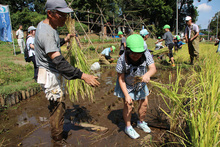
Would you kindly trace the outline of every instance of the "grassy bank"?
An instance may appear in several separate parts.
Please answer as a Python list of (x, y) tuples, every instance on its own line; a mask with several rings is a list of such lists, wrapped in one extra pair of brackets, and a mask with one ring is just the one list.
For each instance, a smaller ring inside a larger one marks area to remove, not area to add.
[(38, 86), (34, 80), (32, 79), (34, 74), (34, 70), (32, 64), (33, 63), (27, 63), (24, 61), (24, 57), (23, 54), (19, 54), (19, 50), (20, 50), (17, 46), (16, 49), (17, 54), (15, 57), (13, 54), (13, 48), (12, 43), (4, 42), (0, 42), (0, 94), (2, 95), (6, 95), (10, 93), (12, 93), (16, 91), (24, 90), (29, 88)]
[[(186, 146), (198, 146), (202, 147), (209, 146), (219, 146), (220, 140), (219, 133), (220, 125), (219, 127), (220, 117), (220, 75), (220, 68), (218, 64), (220, 60), (219, 55), (215, 53), (216, 49), (212, 44), (204, 43), (200, 43), (200, 59), (191, 68), (187, 69), (187, 73), (182, 67), (177, 67), (177, 75), (174, 83), (171, 76), (169, 84), (163, 84), (154, 82), (155, 86), (156, 86), (160, 89), (160, 93), (167, 105), (170, 110), (168, 113), (163, 110), (167, 115), (169, 119), (170, 125), (170, 134), (174, 135), (177, 139), (172, 143), (179, 144)], [(184, 64), (189, 62), (189, 57), (186, 45), (184, 48), (177, 53), (174, 57), (176, 61), (180, 64)], [(168, 102), (166, 101), (168, 98)]]

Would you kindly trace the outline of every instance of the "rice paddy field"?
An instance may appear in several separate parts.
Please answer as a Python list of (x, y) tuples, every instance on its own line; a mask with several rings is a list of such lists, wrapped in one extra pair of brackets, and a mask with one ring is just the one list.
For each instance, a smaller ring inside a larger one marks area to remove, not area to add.
[[(135, 109), (132, 115), (132, 124), (141, 137), (136, 140), (130, 139), (124, 132), (124, 124), (122, 115), (123, 101), (113, 95), (117, 74), (114, 68), (115, 63), (110, 66), (102, 66), (100, 73), (92, 73), (97, 75), (101, 84), (98, 88), (86, 91), (83, 88), (76, 93), (72, 93), (72, 99), (66, 98), (67, 110), (68, 117), (71, 121), (71, 125), (64, 126), (72, 131), (72, 135), (67, 138), (67, 142), (74, 146), (153, 146), (151, 147), (162, 146), (172, 147), (181, 146), (210, 147), (216, 147), (220, 146), (220, 139), (219, 135), (220, 131), (220, 68), (218, 64), (220, 60), (220, 55), (216, 53), (216, 48), (213, 43), (203, 42), (200, 45), (200, 58), (196, 61), (194, 65), (189, 65), (189, 57), (187, 44), (180, 50), (174, 53), (176, 67), (171, 67), (167, 55), (167, 48), (162, 49), (157, 53), (153, 52), (157, 69), (157, 73), (153, 76), (148, 86), (150, 90), (149, 101), (149, 107), (147, 111), (146, 120), (153, 133), (147, 134), (137, 129), (136, 124), (138, 117), (136, 112), (137, 104), (135, 104)], [(50, 132), (50, 128), (48, 124), (48, 112), (47, 108), (48, 102), (44, 97), (44, 93), (40, 92), (34, 97), (1, 111), (0, 116), (0, 146), (51, 146)], [(77, 52), (71, 54), (83, 54), (86, 56), (78, 60), (85, 60), (90, 65), (98, 60), (98, 55), (105, 47), (116, 46), (116, 52), (111, 55), (116, 59), (118, 58), (119, 46), (120, 42), (108, 42), (104, 43), (94, 43), (95, 47)], [(12, 65), (7, 68), (15, 66), (17, 69), (28, 70), (28, 76), (32, 75), (31, 69), (34, 68), (29, 64), (19, 64), (19, 69), (15, 63), (21, 61), (23, 57), (18, 55)], [(76, 124), (82, 122), (87, 123), (107, 128), (107, 131), (94, 130), (80, 127)], [(154, 50), (155, 40), (148, 38), (147, 43), (149, 49)], [(73, 90), (82, 83), (68, 83)], [(62, 49), (64, 55), (69, 54), (65, 45)], [(0, 48), (8, 47), (8, 44), (0, 44)], [(88, 66), (84, 68), (90, 72)], [(163, 54), (163, 58), (157, 58)], [(1, 73), (5, 72), (1, 67)], [(88, 94), (93, 97), (88, 98)], [(2, 49), (1, 52), (6, 52)], [(11, 79), (10, 84), (13, 84)], [(82, 64), (76, 66), (82, 66)]]
[[(189, 57), (186, 46), (181, 50), (174, 56), (177, 65), (175, 81), (172, 82), (172, 76), (169, 76), (169, 83), (165, 84), (156, 82), (152, 82), (155, 86), (159, 88), (161, 97), (163, 98), (166, 103), (166, 104), (169, 109), (169, 113), (161, 109), (164, 113), (168, 116), (170, 124), (170, 130), (169, 132), (177, 137), (177, 143), (186, 146), (198, 146), (202, 147), (209, 146), (219, 146), (220, 140), (219, 134), (220, 124), (220, 82), (219, 78), (220, 74), (220, 68), (217, 64), (219, 61), (219, 54), (216, 53), (216, 48), (212, 44), (206, 43), (200, 43), (200, 57), (198, 61), (196, 61), (195, 65), (190, 67), (185, 67), (184, 63), (189, 62)], [(164, 99), (169, 99), (167, 101)]]

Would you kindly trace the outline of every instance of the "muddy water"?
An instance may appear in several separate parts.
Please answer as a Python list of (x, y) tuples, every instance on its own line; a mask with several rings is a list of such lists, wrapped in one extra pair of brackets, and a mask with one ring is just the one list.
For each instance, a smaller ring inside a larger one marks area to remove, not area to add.
[[(66, 98), (67, 112), (64, 127), (64, 129), (69, 130), (72, 134), (67, 138), (67, 142), (73, 146), (139, 146), (143, 145), (147, 146), (151, 144), (158, 145), (164, 142), (164, 133), (169, 127), (165, 116), (159, 108), (167, 109), (164, 102), (160, 97), (158, 92), (150, 85), (148, 85), (150, 90), (149, 101), (149, 107), (147, 112), (146, 121), (152, 130), (153, 133), (147, 134), (137, 128), (136, 127), (136, 122), (138, 118), (136, 111), (132, 112), (132, 124), (141, 137), (135, 141), (131, 139), (123, 132), (124, 126), (122, 115), (123, 104), (121, 99), (119, 99), (112, 94), (117, 76), (116, 75), (115, 69), (104, 69), (99, 79), (101, 86), (95, 90), (95, 101), (91, 102), (87, 100), (80, 100), (77, 102), (72, 103)], [(0, 113), (0, 147), (1, 143), (5, 146), (22, 146), (26, 147), (33, 146), (52, 146), (50, 135), (50, 127), (48, 123), (49, 116), (47, 108), (48, 104), (43, 92), (41, 92), (35, 96), (16, 105)], [(158, 70), (157, 74), (151, 79), (158, 82), (167, 83), (169, 82), (169, 77), (175, 81), (176, 71)], [(108, 128), (108, 131), (91, 131), (91, 129), (79, 127), (75, 122), (87, 122), (96, 125)]]

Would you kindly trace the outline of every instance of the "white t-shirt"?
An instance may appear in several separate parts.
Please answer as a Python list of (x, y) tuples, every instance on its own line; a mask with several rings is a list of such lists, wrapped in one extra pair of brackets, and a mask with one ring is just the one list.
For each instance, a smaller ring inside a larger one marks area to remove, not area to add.
[(148, 50), (148, 48), (146, 42), (144, 40), (144, 49), (147, 50)]
[(24, 34), (22, 30), (18, 29), (16, 32), (16, 36), (18, 36), (18, 39), (23, 39), (24, 38)]
[[(162, 42), (159, 42), (155, 45), (159, 46), (162, 46)], [(157, 41), (159, 41), (158, 39)]]
[(34, 45), (34, 36), (33, 38), (32, 36), (28, 38), (26, 42), (27, 47), (29, 55), (30, 58), (32, 56), (35, 55), (35, 53), (34, 48), (33, 50), (30, 46), (30, 44)]
[[(191, 30), (195, 31), (196, 33), (199, 32), (199, 28), (198, 25), (197, 25), (193, 23), (192, 24), (189, 28), (188, 24), (185, 29), (185, 34), (189, 35), (188, 36), (188, 38), (191, 38)], [(187, 34), (187, 30), (188, 28), (189, 30), (189, 34)]]

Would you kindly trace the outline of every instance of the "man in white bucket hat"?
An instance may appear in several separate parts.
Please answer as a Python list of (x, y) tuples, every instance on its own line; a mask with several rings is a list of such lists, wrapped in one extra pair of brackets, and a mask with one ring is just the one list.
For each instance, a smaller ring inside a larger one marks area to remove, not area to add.
[(192, 18), (189, 16), (188, 15), (185, 19), (187, 25), (185, 29), (185, 35), (186, 41), (188, 44), (188, 48), (190, 56), (190, 60), (191, 60), (190, 64), (193, 65), (194, 58), (198, 59), (199, 57), (199, 29), (198, 25), (197, 25), (193, 23), (192, 22)]

